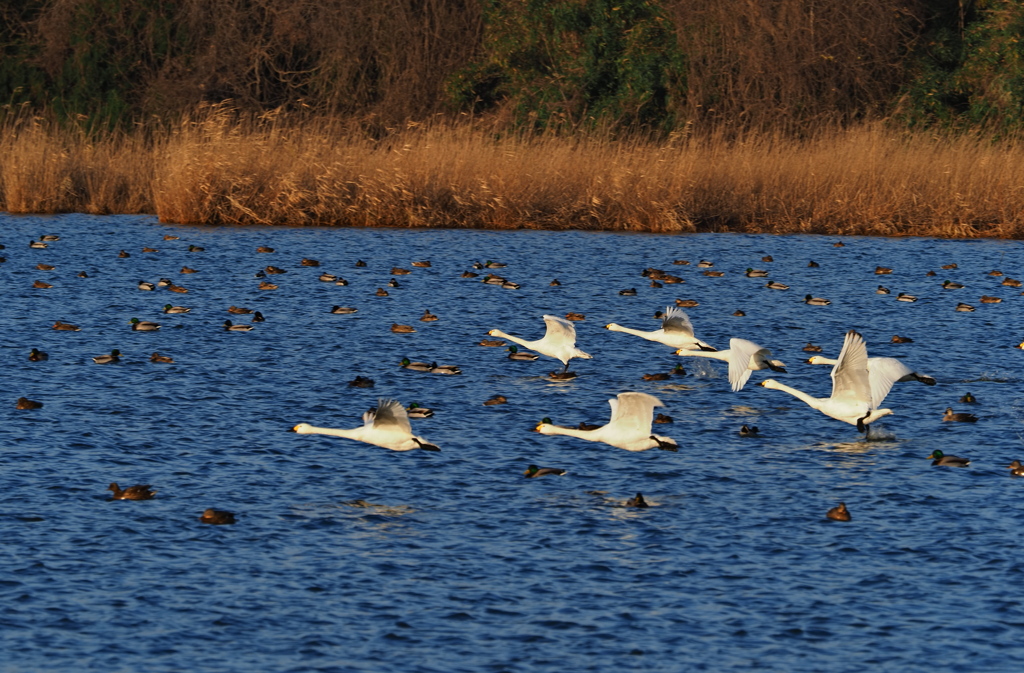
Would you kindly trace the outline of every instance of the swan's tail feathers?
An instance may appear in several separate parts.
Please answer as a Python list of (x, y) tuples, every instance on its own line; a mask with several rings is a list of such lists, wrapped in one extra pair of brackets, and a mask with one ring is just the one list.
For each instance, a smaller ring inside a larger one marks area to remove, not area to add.
[(657, 449), (674, 452), (678, 452), (678, 446), (672, 438), (660, 437), (656, 435), (651, 435), (650, 438), (658, 443)]
[(932, 386), (936, 385), (936, 380), (932, 377), (915, 373), (913, 375), (916, 380), (926, 385)]
[(592, 356), (589, 354), (579, 350), (577, 350), (574, 356), (574, 357), (578, 358), (587, 359), (592, 359)]
[(415, 436), (411, 438), (418, 444), (420, 449), (428, 451), (433, 451), (438, 452), (442, 450), (437, 446), (421, 440)]

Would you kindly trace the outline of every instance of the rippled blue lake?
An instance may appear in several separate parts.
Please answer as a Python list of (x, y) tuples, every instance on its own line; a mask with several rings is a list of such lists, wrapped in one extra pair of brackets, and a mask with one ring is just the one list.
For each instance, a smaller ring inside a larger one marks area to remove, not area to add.
[[(662, 236), (571, 232), (167, 227), (148, 217), (0, 217), (3, 391), (0, 407), (0, 603), (0, 671), (752, 671), (1014, 671), (1024, 651), (1020, 519), (1024, 480), (1012, 477), (1005, 465), (1024, 456), (1022, 291), (1000, 282), (1024, 276), (1024, 246), (1020, 242), (853, 238), (749, 235)], [(830, 394), (830, 368), (805, 364), (808, 341), (835, 357), (849, 328), (863, 332), (871, 355), (898, 357), (939, 384), (896, 383), (874, 442), (784, 393), (755, 386), (768, 372), (754, 372), (744, 391), (730, 392), (724, 363), (676, 357), (670, 348), (602, 328), (608, 322), (654, 331), (653, 314), (678, 298), (700, 302), (687, 310), (700, 338), (722, 349), (739, 336), (769, 347), (789, 372), (770, 376), (818, 396)], [(530, 432), (544, 415), (563, 425), (606, 422), (609, 398), (627, 390), (658, 395), (674, 423), (654, 427), (679, 441), (680, 451), (631, 453), (603, 445)], [(380, 396), (431, 407), (436, 415), (412, 426), (443, 451), (398, 453), (343, 439), (288, 432), (297, 423), (353, 428)], [(572, 361), (577, 380), (554, 384), (543, 377), (561, 363), (508, 361), (504, 350), (477, 345), (492, 327), (533, 340), (543, 336), (542, 315), (581, 312), (577, 345), (594, 359)], [(522, 286), (513, 291), (460, 277), (477, 260), (507, 263), (497, 272)], [(261, 311), (267, 319), (248, 334), (223, 331), (229, 304)], [(151, 502), (110, 501), (107, 485), (150, 484), (159, 492)], [(463, 375), (446, 377), (401, 369), (402, 357), (462, 366)], [(967, 469), (932, 467), (926, 456), (935, 449), (972, 459)], [(233, 526), (204, 526), (197, 517), (210, 506), (238, 514)], [(686, 281), (653, 289), (640, 272), (657, 267)], [(280, 289), (259, 291), (255, 271), (272, 264), (289, 272), (269, 277)], [(167, 277), (189, 293), (137, 290), (138, 283)], [(529, 463), (568, 469), (564, 477), (523, 478)], [(761, 268), (792, 289), (776, 292), (743, 271)], [(690, 374), (658, 383), (641, 380), (680, 362)], [(828, 522), (824, 513), (843, 500), (853, 515), (850, 523)], [(977, 414), (978, 423), (943, 423), (944, 408)], [(132, 317), (162, 323), (158, 332), (131, 332)], [(622, 506), (639, 490), (653, 506), (643, 511)], [(92, 363), (115, 347), (124, 354), (121, 365)], [(43, 233), (61, 236), (45, 250), (27, 247)], [(38, 411), (15, 410), (20, 396), (45, 403)], [(323, 270), (346, 278), (347, 287), (317, 280)], [(348, 386), (356, 375), (376, 380), (372, 390)], [(192, 307), (188, 314), (164, 315), (166, 302)], [(807, 293), (832, 300), (822, 308), (802, 303)], [(56, 319), (77, 324), (80, 332), (53, 331)], [(174, 365), (149, 363), (153, 351), (174, 357)], [(742, 424), (758, 425), (761, 437), (740, 437)], [(46, 362), (27, 361), (33, 346), (50, 354)], [(353, 315), (330, 315), (333, 304), (358, 308)], [(414, 334), (391, 333), (392, 322), (415, 326)], [(726, 275), (703, 276), (702, 258)], [(483, 406), (496, 393), (508, 397), (505, 406)], [(425, 308), (440, 316), (436, 323), (418, 321)], [(896, 302), (897, 292), (916, 294), (917, 303)], [(300, 267), (303, 257), (319, 259), (321, 268)], [(375, 296), (393, 277), (401, 286)], [(942, 290), (946, 278), (967, 287)], [(969, 390), (977, 405), (957, 402)]]

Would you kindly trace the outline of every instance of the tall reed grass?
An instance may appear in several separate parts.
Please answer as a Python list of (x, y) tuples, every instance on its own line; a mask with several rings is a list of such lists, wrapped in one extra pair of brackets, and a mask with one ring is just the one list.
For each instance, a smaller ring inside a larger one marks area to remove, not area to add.
[(16, 119), (0, 129), (0, 208), (13, 212), (155, 213), (162, 221), (175, 223), (486, 228), (593, 229), (653, 232), (737, 231), (754, 232), (1024, 238), (1024, 146), (1013, 140), (994, 142), (971, 136), (947, 137), (895, 133), (878, 126), (828, 131), (804, 141), (766, 135), (735, 139), (677, 136), (663, 142), (609, 140), (593, 136), (572, 138), (501, 135), (474, 125), (409, 126), (376, 140), (333, 121), (292, 119), (279, 115), (244, 117), (221, 105), (201, 110), (174, 129), (88, 136), (35, 119)]

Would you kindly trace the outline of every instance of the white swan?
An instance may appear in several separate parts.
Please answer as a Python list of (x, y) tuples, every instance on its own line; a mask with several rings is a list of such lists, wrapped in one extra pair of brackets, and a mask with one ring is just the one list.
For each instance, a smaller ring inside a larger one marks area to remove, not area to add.
[(496, 329), (489, 330), (488, 335), (504, 338), (514, 342), (528, 349), (559, 360), (565, 365), (563, 373), (568, 371), (569, 361), (573, 358), (592, 359), (592, 356), (576, 348), (576, 332), (572, 323), (559, 317), (551, 315), (543, 315), (547, 328), (545, 336), (541, 340), (529, 341), (508, 334)]
[(644, 331), (623, 327), (615, 323), (609, 323), (604, 327), (609, 330), (626, 333), (678, 349), (698, 349), (708, 351), (715, 351), (716, 349), (696, 338), (692, 324), (687, 314), (675, 307), (669, 306), (662, 315), (662, 328), (654, 331)]
[(790, 394), (830, 417), (854, 425), (862, 432), (866, 432), (869, 424), (881, 417), (892, 413), (891, 409), (880, 409), (874, 408), (868, 370), (867, 350), (862, 335), (851, 329), (845, 337), (844, 344), (837, 362), (832, 371), (833, 387), (831, 396), (827, 398), (815, 398), (804, 392), (782, 384), (772, 379), (767, 379), (759, 384), (767, 388), (781, 390)]
[(396, 451), (407, 451), (419, 448), (430, 451), (440, 451), (440, 448), (421, 437), (413, 435), (406, 409), (394, 399), (379, 399), (376, 409), (367, 411), (363, 415), (364, 425), (353, 429), (336, 429), (315, 427), (303, 422), (293, 427), (292, 431), (301, 434), (320, 434), (345, 438), (367, 443)]
[(602, 442), (628, 451), (637, 452), (655, 448), (676, 452), (678, 445), (673, 438), (652, 434), (653, 408), (664, 406), (659, 399), (647, 393), (627, 392), (618, 394), (616, 398), (608, 400), (611, 407), (611, 418), (607, 424), (592, 430), (581, 430), (574, 428), (566, 428), (548, 423), (546, 418), (536, 427), (536, 431), (546, 435), (564, 435), (595, 442)]
[[(890, 391), (895, 382), (918, 381), (926, 385), (932, 386), (936, 385), (936, 380), (932, 377), (915, 372), (899, 360), (894, 358), (880, 357), (869, 357), (867, 361), (868, 374), (873, 408), (879, 407)], [(813, 356), (806, 362), (816, 365), (837, 364), (839, 360), (818, 356)]]
[(712, 352), (683, 349), (676, 350), (676, 355), (712, 358), (727, 362), (729, 366), (729, 380), (733, 391), (738, 391), (742, 389), (749, 378), (752, 371), (766, 369), (786, 373), (785, 365), (780, 361), (770, 359), (771, 351), (745, 339), (734, 338), (730, 340), (730, 349)]

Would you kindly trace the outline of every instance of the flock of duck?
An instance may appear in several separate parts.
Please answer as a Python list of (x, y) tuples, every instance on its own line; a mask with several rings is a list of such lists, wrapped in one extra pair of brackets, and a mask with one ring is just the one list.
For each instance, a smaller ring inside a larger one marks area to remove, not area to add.
[[(869, 357), (863, 336), (849, 329), (836, 359), (814, 354), (806, 363), (831, 366), (832, 391), (829, 397), (816, 397), (769, 377), (757, 385), (787, 393), (826, 416), (851, 425), (866, 434), (871, 424), (894, 411), (881, 405), (895, 383), (914, 381), (934, 387), (936, 379), (910, 368), (897, 358)], [(744, 338), (730, 338), (728, 349), (720, 350), (697, 337), (691, 319), (680, 307), (696, 305), (694, 301), (678, 300), (655, 315), (661, 320), (661, 328), (649, 332), (611, 323), (604, 328), (668, 346), (677, 356), (715, 359), (727, 363), (731, 391), (741, 391), (755, 371), (786, 373), (786, 366), (767, 348)], [(654, 449), (677, 452), (679, 445), (673, 438), (652, 432), (653, 423), (671, 423), (672, 419), (654, 410), (665, 405), (656, 396), (641, 392), (622, 392), (609, 400), (610, 418), (604, 425), (559, 426), (546, 417), (534, 428), (540, 435), (562, 435), (636, 452)], [(324, 435), (357, 441), (400, 452), (413, 450), (440, 451), (440, 446), (414, 433), (409, 419), (432, 416), (431, 410), (412, 404), (407, 408), (395, 399), (380, 398), (376, 406), (363, 414), (363, 425), (346, 429), (318, 427), (302, 422), (291, 428), (295, 433)], [(592, 359), (591, 355), (578, 348), (574, 323), (585, 317), (572, 311), (565, 316), (542, 315), (546, 330), (542, 338), (531, 340), (495, 328), (488, 331), (482, 346), (507, 347), (509, 360), (536, 360), (542, 355), (561, 362), (564, 367), (547, 375), (550, 380), (567, 381), (577, 376), (568, 369), (572, 359)], [(413, 361), (405, 357), (399, 365), (409, 370), (442, 375), (461, 374), (459, 366)], [(517, 291), (521, 286), (492, 272), (505, 266), (499, 262), (474, 263), (475, 270), (489, 270), (482, 282)], [(112, 482), (113, 499), (148, 500), (156, 494), (149, 485), (134, 485), (122, 490)], [(137, 290), (150, 293), (161, 289), (186, 294), (189, 290), (164, 277), (157, 282), (139, 281)], [(641, 273), (656, 287), (685, 281), (662, 270), (649, 268)], [(937, 466), (967, 467), (971, 460), (934, 451), (928, 458)], [(212, 524), (235, 523), (234, 514), (208, 508), (198, 520)], [(278, 288), (266, 278), (288, 272), (270, 264), (256, 273), (262, 291)], [(566, 474), (564, 468), (529, 466), (523, 475), (528, 478)], [(132, 317), (129, 324), (134, 331), (158, 331), (161, 324)], [(943, 421), (976, 422), (976, 415), (956, 412), (947, 407)], [(265, 321), (261, 312), (231, 305), (226, 311), (236, 315), (252, 314), (252, 323)], [(850, 521), (850, 513), (842, 502), (827, 513), (828, 519)], [(92, 358), (96, 364), (118, 363), (122, 354), (116, 349)], [(59, 236), (45, 235), (30, 243), (30, 249), (44, 249)], [(225, 331), (252, 331), (253, 324), (236, 324), (227, 319), (222, 326)], [(814, 306), (828, 306), (828, 299), (807, 294), (802, 302)], [(167, 303), (162, 310), (166, 314), (188, 313), (189, 307)], [(346, 279), (324, 272), (318, 280), (347, 286)], [(697, 263), (707, 276), (722, 276), (708, 260)], [(648, 507), (641, 492), (624, 503), (630, 507)], [(47, 354), (33, 347), (28, 357), (33, 362), (47, 360)], [(686, 373), (678, 364), (671, 374), (649, 375), (652, 381)], [(19, 398), (18, 409), (41, 408), (41, 403)], [(155, 363), (173, 363), (173, 358), (154, 352), (149, 360)], [(56, 321), (53, 330), (78, 331), (77, 325)], [(358, 376), (351, 386), (373, 387), (373, 379)], [(355, 307), (332, 306), (331, 314), (356, 313)], [(391, 330), (400, 333), (415, 332), (415, 327), (394, 323)], [(1024, 467), (1017, 461), (1008, 466), (1014, 476), (1024, 476)], [(786, 291), (790, 286), (769, 280), (766, 289)], [(767, 271), (747, 268), (746, 277), (767, 277)], [(964, 285), (947, 280), (941, 285), (944, 290), (962, 289)], [(746, 436), (758, 434), (757, 428), (744, 425), (740, 432)], [(917, 298), (902, 292), (896, 296), (898, 301), (911, 302)], [(438, 318), (427, 309), (419, 320), (430, 322)], [(484, 404), (504, 404), (505, 398), (497, 394)], [(317, 260), (302, 258), (301, 266), (319, 267)], [(1020, 288), (1020, 282), (1006, 277), (1002, 285)], [(411, 271), (395, 267), (392, 276), (408, 275)], [(976, 403), (975, 397), (968, 392), (959, 402)], [(984, 295), (980, 301), (993, 304), (1002, 300)], [(973, 307), (961, 302), (956, 311), (974, 311)], [(891, 269), (877, 266), (875, 274), (892, 274)], [(809, 343), (804, 350), (818, 353), (822, 349)], [(430, 261), (417, 261), (412, 267), (430, 267)], [(891, 290), (879, 284), (877, 294), (889, 294)], [(257, 253), (274, 252), (269, 246), (259, 246)], [(620, 291), (624, 295), (637, 294), (634, 287)], [(474, 271), (465, 271), (463, 278), (478, 277)], [(54, 266), (40, 263), (39, 270), (52, 270)], [(388, 287), (401, 287), (398, 280), (392, 278)], [(202, 248), (191, 244), (189, 252), (202, 252)], [(894, 335), (893, 342), (913, 341)], [(181, 273), (196, 273), (188, 265)], [(383, 286), (375, 294), (388, 296)], [(32, 286), (44, 290), (42, 280)], [(123, 249), (118, 257), (131, 256)]]

